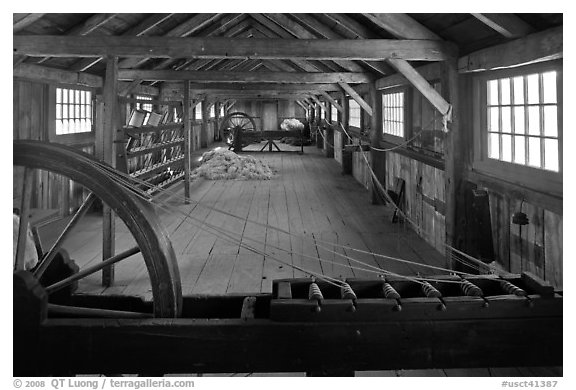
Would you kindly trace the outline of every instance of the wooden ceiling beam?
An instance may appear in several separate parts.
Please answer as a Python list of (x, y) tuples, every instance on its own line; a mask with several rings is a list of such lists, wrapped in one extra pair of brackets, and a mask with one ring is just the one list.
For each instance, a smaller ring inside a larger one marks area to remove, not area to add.
[(305, 111), (307, 111), (307, 107), (299, 100), (295, 100), (296, 103)]
[(406, 39), (406, 37), (417, 40), (442, 40), (439, 36), (406, 14), (398, 13), (367, 13), (362, 14), (373, 23), (400, 39)]
[(33, 64), (22, 63), (13, 68), (13, 77), (46, 83), (60, 84), (81, 85), (94, 88), (101, 88), (103, 85), (103, 81), (102, 77), (97, 76), (86, 73), (52, 68)]
[(372, 75), (365, 73), (340, 72), (328, 73), (286, 72), (229, 72), (207, 71), (184, 71), (162, 70), (119, 70), (119, 78), (122, 80), (131, 80), (140, 79), (150, 81), (189, 80), (200, 82), (223, 82), (246, 83), (262, 82), (269, 83), (320, 83), (320, 84), (341, 82), (352, 83), (364, 83), (373, 81)]
[[(78, 36), (82, 36), (87, 35), (92, 33), (105, 24), (116, 17), (118, 14), (115, 13), (111, 14), (96, 14), (90, 17), (85, 21), (79, 25), (69, 30), (66, 35)], [(43, 63), (50, 59), (52, 57), (45, 57), (38, 61), (37, 62), (38, 64)]]
[(141, 84), (142, 80), (137, 79), (132, 81), (122, 88), (118, 91), (119, 96), (127, 96), (131, 93)]
[[(265, 16), (272, 20), (294, 36), (299, 39), (319, 39), (319, 36), (311, 33), (307, 30), (300, 24), (291, 20), (287, 15), (283, 14), (265, 14)], [(332, 60), (344, 69), (348, 71), (359, 72), (363, 71), (362, 67), (352, 61), (344, 59), (334, 59)]]
[(499, 33), (505, 37), (510, 39), (522, 37), (535, 32), (534, 28), (514, 14), (508, 13), (472, 13), (472, 15), (483, 23)]
[[(291, 35), (274, 23), (265, 17), (259, 14), (251, 15), (252, 21), (252, 25), (255, 30), (261, 33), (267, 38), (279, 38), (294, 39)], [(296, 59), (289, 59), (288, 61), (303, 71), (311, 72), (322, 71), (324, 69), (320, 69), (309, 61)], [(274, 30), (269, 27), (275, 28)]]
[(356, 36), (356, 38), (369, 39), (382, 38), (375, 34), (369, 29), (364, 25), (358, 22), (345, 14), (325, 13), (327, 14), (323, 14), (339, 25), (350, 33)]
[[(292, 16), (322, 37), (329, 39), (340, 39), (344, 38), (349, 39), (357, 39), (357, 34), (348, 34), (345, 36), (340, 35), (317, 19), (309, 14), (300, 13), (298, 14), (292, 14)], [(381, 62), (373, 61), (361, 61), (367, 66), (383, 75), (391, 74), (391, 69)]]
[(15, 33), (25, 29), (25, 28), (34, 23), (45, 15), (44, 13), (31, 13), (27, 14), (13, 14), (13, 18), (17, 20), (13, 22), (13, 33)]
[(80, 37), (64, 36), (23, 36), (15, 35), (13, 39), (13, 50), (16, 55), (73, 57), (97, 57), (111, 55), (117, 55), (134, 58), (145, 56), (149, 58), (181, 58), (185, 57), (214, 58), (287, 59), (291, 58), (329, 60), (347, 59), (368, 60), (382, 60), (390, 58), (425, 61), (440, 61), (455, 57), (454, 45), (445, 42), (428, 40), (391, 40), (383, 39), (361, 40), (333, 40), (301, 39), (297, 45), (287, 39), (249, 39), (158, 37), (134, 37), (114, 36), (98, 37), (84, 36)]
[[(140, 36), (145, 34), (172, 16), (174, 14), (156, 14), (145, 19), (121, 35), (124, 36)], [(73, 64), (70, 68), (70, 70), (77, 71), (85, 71), (97, 63), (101, 61), (102, 57), (97, 58), (89, 58), (83, 59)]]
[[(225, 35), (227, 29), (234, 26), (245, 18), (246, 18), (246, 14), (230, 14), (224, 16), (216, 21), (211, 25), (204, 30), (202, 36), (207, 37)], [(154, 69), (165, 69), (169, 67), (177, 61), (176, 59), (169, 58), (154, 66)], [(189, 63), (195, 60), (191, 59)]]
[(282, 84), (260, 83), (243, 84), (239, 83), (191, 83), (191, 87), (194, 89), (225, 90), (235, 89), (236, 90), (259, 90), (282, 91), (339, 91), (340, 87), (336, 84), (324, 83), (326, 84)]
[[(185, 37), (205, 27), (216, 19), (221, 14), (211, 14), (207, 13), (205, 14), (197, 14), (184, 22), (173, 28), (164, 35), (164, 37)], [(132, 68), (141, 65), (153, 57), (149, 57), (144, 53), (138, 58), (131, 57), (124, 60), (119, 63), (119, 68)], [(187, 56), (179, 56), (181, 58)]]
[[(380, 26), (388, 31), (399, 39), (436, 39), (440, 40), (441, 38), (409, 16), (405, 14), (364, 14), (369, 18)], [(435, 90), (425, 78), (409, 63), (405, 60), (388, 58), (387, 62), (395, 68), (400, 73), (447, 119), (451, 120), (452, 107), (437, 90)]]
[(563, 27), (561, 26), (540, 32), (528, 35), (528, 36), (495, 46), (477, 51), (462, 57), (458, 60), (458, 67), (459, 73), (464, 73), (489, 70), (493, 69), (513, 67), (533, 63), (563, 58)]
[(338, 83), (346, 92), (371, 116), (373, 115), (373, 111), (371, 106), (354, 90), (351, 86), (344, 82), (340, 82)]

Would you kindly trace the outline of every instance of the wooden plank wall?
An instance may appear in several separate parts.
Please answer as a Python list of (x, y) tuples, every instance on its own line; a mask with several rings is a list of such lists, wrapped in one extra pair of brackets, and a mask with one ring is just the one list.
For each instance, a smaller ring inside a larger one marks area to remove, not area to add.
[[(48, 113), (47, 108), (47, 100), (48, 86), (45, 84), (15, 79), (13, 82), (13, 140), (37, 140), (46, 141), (48, 138), (47, 117)], [(57, 205), (58, 194), (61, 186), (55, 184), (55, 178), (51, 177), (48, 173), (42, 173), (37, 171), (34, 175), (34, 186), (32, 196), (32, 202), (31, 207), (38, 208), (48, 205)], [(13, 207), (20, 207), (20, 203), (22, 187), (23, 168), (18, 168), (13, 170)]]
[(490, 210), (495, 259), (512, 273), (519, 273), (525, 271), (531, 272), (546, 280), (559, 289), (563, 288), (562, 268), (563, 257), (562, 253), (563, 241), (563, 216), (527, 202), (523, 202), (522, 211), (528, 215), (529, 225), (521, 226), (512, 223), (512, 215), (516, 212), (520, 211), (522, 199), (509, 194), (503, 194), (486, 187), (490, 200)]
[(386, 152), (387, 182), (392, 184), (397, 176), (405, 180), (405, 192), (403, 208), (407, 216), (421, 228), (421, 236), (441, 253), (445, 253), (445, 222), (444, 211), (441, 204), (445, 203), (445, 196), (444, 192), (445, 184), (444, 171), (419, 161), (394, 152)]
[(353, 176), (362, 186), (368, 190), (372, 189), (371, 188), (371, 175), (365, 160), (362, 154), (362, 152), (369, 162), (371, 161), (371, 156), (369, 151), (363, 152), (357, 151), (353, 152), (352, 161), (352, 172)]

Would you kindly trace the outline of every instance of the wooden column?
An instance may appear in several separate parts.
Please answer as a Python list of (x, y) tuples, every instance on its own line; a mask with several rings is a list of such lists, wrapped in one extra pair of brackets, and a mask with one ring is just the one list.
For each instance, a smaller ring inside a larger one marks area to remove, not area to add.
[(203, 148), (207, 148), (208, 146), (208, 136), (207, 132), (208, 116), (207, 104), (208, 100), (204, 97), (202, 100), (202, 120), (200, 138), (200, 147)]
[(216, 101), (214, 104), (215, 115), (214, 122), (214, 132), (215, 138), (217, 141), (221, 141), (219, 130), (219, 126), (220, 108), (220, 102)]
[[(464, 174), (466, 167), (466, 149), (472, 146), (466, 144), (463, 130), (459, 125), (460, 114), (459, 99), (459, 78), (456, 60), (442, 62), (441, 83), (441, 89), (446, 98), (452, 105), (452, 121), (448, 123), (449, 131), (445, 140), (445, 187), (446, 209), (445, 213), (446, 243), (456, 248), (463, 249), (466, 229), (465, 211)], [(447, 266), (453, 266), (448, 249), (446, 252)]]
[(341, 105), (343, 109), (339, 116), (340, 122), (341, 122), (343, 127), (348, 131), (349, 129), (349, 104), (348, 100), (344, 91), (342, 91), (341, 94)]
[[(118, 93), (118, 58), (109, 56), (106, 59), (106, 73), (104, 83), (103, 95), (104, 109), (102, 143), (102, 157), (105, 162), (115, 166), (114, 140), (117, 129), (117, 119)], [(114, 255), (115, 251), (115, 217), (111, 208), (104, 204), (103, 211), (103, 237), (102, 258), (106, 259)], [(108, 287), (112, 285), (114, 280), (114, 266), (112, 265), (102, 269), (102, 285)]]
[(183, 114), (184, 138), (184, 167), (185, 171), (184, 180), (184, 188), (185, 204), (189, 204), (190, 192), (190, 164), (191, 156), (190, 145), (191, 131), (190, 108), (190, 88), (189, 81), (184, 81), (183, 84)]
[[(371, 134), (370, 132), (371, 145), (375, 147), (379, 147), (382, 136), (382, 100), (380, 92), (376, 88), (375, 82), (369, 83), (369, 93), (373, 112), (371, 118)], [(386, 188), (386, 152), (378, 152), (371, 149), (371, 164), (372, 168), (382, 185)], [(384, 197), (376, 183), (373, 180), (372, 187), (372, 204), (382, 204), (386, 203)]]

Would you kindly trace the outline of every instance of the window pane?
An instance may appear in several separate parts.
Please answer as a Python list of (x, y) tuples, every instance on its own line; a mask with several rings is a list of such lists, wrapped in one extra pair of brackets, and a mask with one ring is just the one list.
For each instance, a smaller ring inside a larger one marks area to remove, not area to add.
[(520, 77), (516, 77), (513, 79), (514, 91), (513, 89), (514, 95), (514, 104), (524, 104), (524, 79), (521, 75)]
[(68, 103), (68, 90), (66, 89), (62, 89), (62, 102), (64, 103)]
[(527, 77), (528, 89), (528, 103), (531, 104), (535, 104), (539, 103), (539, 87), (538, 78), (539, 80), (538, 74), (533, 74), (535, 75), (530, 75)]
[(543, 89), (544, 87), (543, 96), (543, 103), (556, 103), (557, 99), (556, 86), (556, 71), (552, 72), (548, 72), (543, 74)]
[(58, 135), (62, 133), (62, 121), (60, 120), (56, 120), (56, 134)]
[(497, 107), (492, 107), (494, 108), (489, 108), (489, 126), (488, 130), (491, 131), (499, 131), (499, 108)]
[(56, 104), (56, 119), (61, 119), (62, 116), (61, 115), (62, 105), (60, 104)]
[(514, 117), (515, 133), (520, 134), (524, 134), (525, 132), (525, 111), (524, 107), (514, 107)]
[(61, 88), (57, 88), (56, 91), (56, 103), (61, 103), (62, 101), (62, 90)]
[(544, 106), (544, 136), (558, 137), (557, 114), (557, 106)]
[(495, 133), (489, 133), (489, 145), (488, 156), (491, 158), (499, 159), (500, 158), (499, 151), (499, 134)]
[(63, 119), (67, 119), (68, 117), (68, 105), (64, 104), (62, 107), (62, 117)]
[(498, 80), (491, 80), (489, 81), (488, 82), (488, 94), (487, 92), (488, 100), (488, 105), (497, 105), (498, 103)]
[(512, 160), (512, 144), (511, 140), (513, 136), (504, 134), (503, 136), (502, 134), (502, 158), (500, 158), (504, 161), (511, 162)]
[(530, 137), (529, 138), (529, 165), (536, 167), (541, 167), (540, 143), (540, 138)]
[(75, 90), (74, 93), (75, 93), (74, 100), (75, 103), (79, 103), (80, 99), (80, 90)]
[(514, 162), (520, 164), (524, 164), (526, 163), (525, 158), (526, 160), (525, 151), (525, 137), (521, 136), (515, 136), (514, 139)]
[(502, 132), (506, 132), (510, 133), (512, 132), (512, 128), (511, 121), (512, 121), (511, 116), (511, 107), (502, 107), (501, 111), (502, 115)]
[(540, 135), (540, 108), (537, 106), (532, 106), (528, 108), (529, 118), (529, 125), (528, 123), (529, 134), (534, 135)]
[(545, 139), (545, 164), (544, 168), (550, 170), (555, 171), (559, 171), (559, 167), (558, 144), (558, 140), (554, 139)]
[(501, 79), (501, 104), (504, 105), (509, 105), (510, 103), (510, 79), (508, 78), (503, 78), (505, 79)]

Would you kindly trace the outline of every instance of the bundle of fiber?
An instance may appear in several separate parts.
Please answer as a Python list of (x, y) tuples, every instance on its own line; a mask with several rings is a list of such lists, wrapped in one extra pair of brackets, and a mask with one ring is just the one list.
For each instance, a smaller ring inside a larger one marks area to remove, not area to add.
[(246, 180), (254, 179), (257, 180), (270, 180), (274, 173), (268, 164), (251, 156), (241, 156), (229, 150), (218, 149), (207, 152), (202, 155), (202, 164), (191, 173), (191, 178), (195, 179), (199, 177), (203, 177), (210, 180), (229, 180), (233, 179)]
[(304, 124), (297, 119), (293, 118), (289, 119), (286, 119), (281, 123), (280, 128), (285, 131), (299, 130), (303, 130), (304, 128)]

